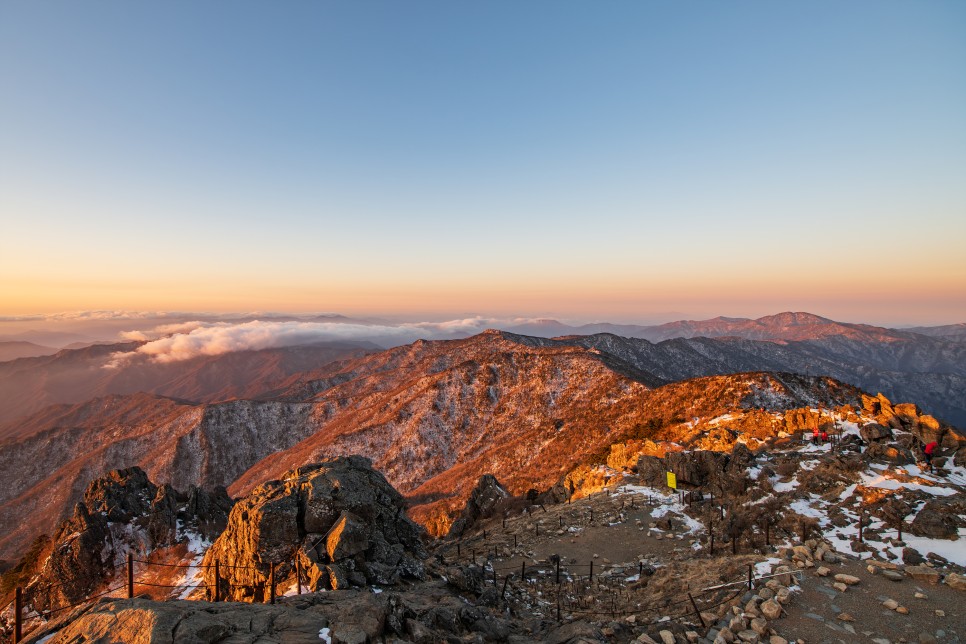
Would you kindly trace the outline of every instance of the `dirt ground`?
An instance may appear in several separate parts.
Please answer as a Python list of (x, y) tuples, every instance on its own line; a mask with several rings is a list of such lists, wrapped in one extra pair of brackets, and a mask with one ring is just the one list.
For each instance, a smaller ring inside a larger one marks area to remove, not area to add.
[[(676, 513), (659, 504), (648, 504), (645, 496), (638, 493), (599, 493), (568, 504), (532, 508), (530, 513), (505, 519), (492, 517), (478, 526), (460, 542), (461, 560), (466, 561), (475, 554), (479, 564), (486, 558), (501, 579), (522, 564), (551, 574), (553, 554), (561, 557), (561, 568), (575, 575), (586, 575), (593, 560), (596, 574), (617, 565), (632, 587), (642, 561), (684, 578), (674, 590), (692, 590), (740, 577), (748, 562), (778, 558), (777, 546), (754, 553), (744, 548), (737, 558), (724, 546), (712, 558), (695, 546), (700, 536)], [(850, 557), (839, 564), (824, 564), (831, 570), (828, 577), (817, 576), (815, 568), (805, 570), (783, 617), (769, 623), (788, 641), (802, 640), (808, 644), (866, 642), (957, 642), (966, 639), (966, 594), (944, 585), (928, 585), (908, 577), (898, 582), (867, 571), (866, 565)], [(857, 576), (861, 581), (843, 593), (831, 587), (838, 572)], [(904, 615), (881, 605), (887, 599), (893, 599), (910, 612)], [(659, 520), (671, 517), (672, 530), (654, 529)], [(443, 546), (444, 557), (456, 559), (456, 547)], [(851, 616), (854, 622), (838, 619), (843, 612)]]

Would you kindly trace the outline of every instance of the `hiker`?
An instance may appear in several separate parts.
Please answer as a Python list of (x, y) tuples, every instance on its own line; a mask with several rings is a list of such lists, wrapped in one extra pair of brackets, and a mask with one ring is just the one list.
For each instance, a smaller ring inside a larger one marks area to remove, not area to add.
[(828, 433), (826, 429), (823, 429), (821, 433), (821, 441), (823, 444), (829, 441), (829, 437)]
[(938, 447), (938, 443), (934, 440), (924, 446), (923, 451), (927, 468), (931, 473), (933, 470), (932, 459), (935, 454)]
[(812, 437), (812, 441), (813, 445), (817, 445), (819, 442), (820, 437), (819, 428), (816, 426), (813, 430)]

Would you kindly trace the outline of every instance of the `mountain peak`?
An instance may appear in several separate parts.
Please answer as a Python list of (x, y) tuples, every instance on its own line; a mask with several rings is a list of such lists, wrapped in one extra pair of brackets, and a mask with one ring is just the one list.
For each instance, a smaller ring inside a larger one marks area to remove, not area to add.
[(803, 326), (823, 324), (841, 324), (832, 320), (807, 312), (783, 312), (776, 314), (759, 318), (754, 321), (763, 324), (787, 326)]

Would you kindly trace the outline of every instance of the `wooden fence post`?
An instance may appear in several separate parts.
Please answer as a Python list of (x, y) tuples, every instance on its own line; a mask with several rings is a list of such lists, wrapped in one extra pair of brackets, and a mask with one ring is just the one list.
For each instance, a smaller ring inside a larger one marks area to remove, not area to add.
[(702, 627), (703, 628), (707, 627), (702, 616), (691, 593), (689, 591), (688, 596), (698, 618)]
[(274, 562), (270, 564), (270, 603), (274, 605), (275, 604), (276, 582), (276, 578), (275, 571), (276, 567)]
[(22, 630), (23, 595), (23, 588), (17, 585), (15, 592), (15, 606), (14, 629), (14, 643), (17, 644), (21, 641), (23, 635)]
[(297, 595), (301, 595), (301, 588), (300, 567), (300, 563), (298, 557), (296, 557), (294, 565), (295, 571), (297, 591)]
[(133, 553), (129, 552), (127, 555), (127, 594), (129, 599), (134, 598), (134, 570)]

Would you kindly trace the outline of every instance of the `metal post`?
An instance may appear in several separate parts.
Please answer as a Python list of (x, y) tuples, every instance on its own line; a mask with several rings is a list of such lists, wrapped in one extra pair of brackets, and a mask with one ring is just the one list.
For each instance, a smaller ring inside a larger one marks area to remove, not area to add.
[(638, 574), (639, 581), (643, 576), (643, 561), (639, 561), (639, 576)]
[(23, 635), (22, 630), (23, 595), (23, 591), (22, 587), (18, 586), (15, 592), (15, 607), (14, 630), (14, 643), (17, 644), (21, 641)]
[(753, 590), (753, 566), (752, 564), (748, 564), (748, 584), (749, 590)]
[(485, 528), (483, 530), (483, 537), (485, 541), (487, 538), (487, 532)]
[(495, 566), (492, 566), (493, 578), (493, 582), (495, 588), (498, 584), (497, 576), (497, 572)]
[(129, 552), (127, 555), (127, 584), (128, 598), (131, 599), (134, 595), (134, 570), (133, 553)]
[(270, 564), (270, 603), (274, 605), (275, 603), (276, 580), (275, 571), (276, 567), (274, 562)]
[(214, 563), (214, 568), (215, 572), (214, 576), (215, 580), (214, 593), (214, 602), (220, 602), (220, 571), (219, 560), (216, 559)]
[(556, 564), (556, 571), (555, 580), (557, 585), (559, 586), (560, 582), (560, 560), (558, 557)]
[(457, 545), (457, 555), (459, 559), (461, 556), (461, 549), (459, 541), (456, 545)]
[(517, 534), (514, 534), (514, 548), (517, 548), (518, 544), (518, 538)]
[(521, 563), (521, 581), (525, 581), (526, 569), (526, 562), (524, 561), (522, 562)]
[(501, 600), (505, 599), (506, 590), (510, 579), (511, 574), (508, 574), (505, 578), (501, 594)]
[(592, 506), (590, 509), (590, 522), (593, 522), (594, 518), (594, 511)]
[(860, 514), (859, 520), (858, 531), (858, 538), (859, 542), (863, 542), (863, 518)]
[(593, 575), (594, 563), (592, 559), (590, 563), (589, 574), (589, 581), (592, 585), (593, 579)]

